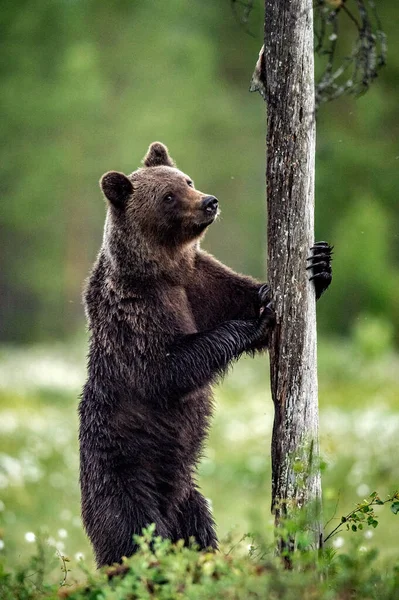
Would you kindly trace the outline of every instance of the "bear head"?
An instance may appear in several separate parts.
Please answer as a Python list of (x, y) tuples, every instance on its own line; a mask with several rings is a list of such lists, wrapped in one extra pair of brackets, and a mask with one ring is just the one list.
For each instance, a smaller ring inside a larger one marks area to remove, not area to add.
[(169, 155), (167, 147), (159, 142), (153, 142), (143, 160), (143, 166), (129, 175), (114, 171), (104, 174), (100, 181), (101, 188), (108, 202), (112, 218), (127, 232), (133, 232), (144, 237), (149, 244), (167, 247), (177, 247), (198, 239), (218, 215), (218, 200), (213, 196), (207, 195), (196, 189), (191, 178), (177, 168)]

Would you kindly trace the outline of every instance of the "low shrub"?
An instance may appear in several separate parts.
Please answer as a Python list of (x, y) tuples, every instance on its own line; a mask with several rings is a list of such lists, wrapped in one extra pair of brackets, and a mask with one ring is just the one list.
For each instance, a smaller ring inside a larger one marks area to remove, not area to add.
[(60, 555), (62, 581), (57, 584), (46, 583), (46, 553), (43, 548), (43, 542), (39, 540), (37, 553), (25, 569), (9, 570), (4, 564), (0, 566), (0, 599), (5, 600), (148, 600), (152, 599), (173, 600), (183, 599), (196, 600), (218, 599), (239, 600), (257, 599), (318, 600), (347, 600), (351, 599), (399, 600), (399, 566), (380, 563), (376, 550), (364, 550), (353, 537), (350, 554), (337, 554), (329, 547), (321, 553), (307, 552), (298, 553), (294, 558), (291, 570), (286, 570), (281, 560), (275, 556), (273, 550), (252, 544), (248, 548), (242, 543), (228, 549), (222, 547), (219, 552), (198, 552), (194, 547), (190, 548), (153, 537), (153, 531), (150, 527), (139, 540), (140, 549), (133, 557), (124, 560), (123, 564), (104, 569), (92, 574), (81, 564), (86, 580), (82, 583), (74, 583), (75, 573), (69, 572), (67, 560)]

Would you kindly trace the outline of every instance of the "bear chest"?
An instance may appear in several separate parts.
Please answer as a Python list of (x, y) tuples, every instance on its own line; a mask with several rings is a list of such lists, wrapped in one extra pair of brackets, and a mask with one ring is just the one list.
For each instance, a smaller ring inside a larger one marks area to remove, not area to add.
[(190, 333), (197, 333), (197, 327), (187, 295), (186, 290), (182, 287), (171, 287), (164, 292), (162, 305), (165, 311), (166, 320), (165, 325), (168, 324), (168, 328), (177, 333), (189, 334)]

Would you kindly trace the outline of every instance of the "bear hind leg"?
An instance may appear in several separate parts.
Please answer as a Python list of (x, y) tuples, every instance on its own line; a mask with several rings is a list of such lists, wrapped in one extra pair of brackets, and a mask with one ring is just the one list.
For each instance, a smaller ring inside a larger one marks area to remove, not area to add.
[(155, 524), (155, 534), (164, 538), (171, 538), (171, 530), (157, 509), (147, 507), (144, 511), (136, 505), (121, 506), (121, 502), (104, 512), (98, 511), (102, 518), (86, 527), (94, 549), (98, 569), (103, 566), (121, 562), (123, 556), (129, 557), (137, 551), (138, 547), (133, 538), (134, 534), (141, 535), (143, 530), (153, 523)]
[(189, 496), (185, 502), (180, 505), (177, 517), (177, 526), (173, 541), (183, 539), (186, 545), (189, 545), (193, 538), (201, 550), (210, 548), (217, 549), (218, 545), (215, 529), (215, 524), (207, 501), (197, 489), (193, 488)]

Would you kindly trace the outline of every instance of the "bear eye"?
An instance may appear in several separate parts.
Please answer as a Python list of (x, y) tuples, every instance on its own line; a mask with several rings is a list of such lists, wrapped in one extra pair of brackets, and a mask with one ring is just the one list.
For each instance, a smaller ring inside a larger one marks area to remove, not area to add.
[(194, 187), (193, 185), (193, 181), (189, 180), (187, 180), (187, 185), (190, 187)]
[(171, 193), (167, 193), (164, 197), (164, 201), (167, 202), (172, 202), (174, 199), (174, 195)]

